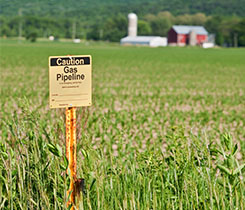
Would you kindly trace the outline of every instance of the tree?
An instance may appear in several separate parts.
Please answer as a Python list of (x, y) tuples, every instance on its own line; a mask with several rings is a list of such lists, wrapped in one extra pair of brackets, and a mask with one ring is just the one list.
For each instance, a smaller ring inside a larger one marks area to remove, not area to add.
[(224, 19), (222, 18), (224, 17), (218, 16), (214, 16), (208, 20), (205, 24), (205, 26), (206, 28), (209, 33), (214, 33), (215, 35), (215, 40), (216, 44), (222, 46), (224, 43), (224, 37), (222, 33), (222, 23)]
[(162, 11), (164, 12), (159, 12), (157, 15), (158, 18), (165, 18), (168, 19), (172, 24), (174, 22), (175, 18), (169, 11)]
[(0, 36), (5, 37), (9, 37), (13, 35), (10, 29), (7, 25), (2, 25), (0, 29)]
[(175, 18), (175, 24), (182, 25), (191, 25), (192, 23), (192, 16), (189, 14), (183, 14), (185, 15), (180, 15)]
[(100, 25), (96, 24), (97, 25), (93, 25), (90, 31), (88, 32), (87, 37), (88, 39), (97, 40), (103, 39), (103, 35), (102, 37), (100, 31), (103, 31), (102, 27)]
[(217, 33), (216, 31), (215, 42), (216, 44), (220, 46), (223, 46), (224, 42), (224, 38), (223, 34), (218, 31)]
[(118, 15), (108, 19), (105, 24), (103, 28), (104, 34), (103, 38), (104, 40), (108, 40), (113, 42), (117, 42), (122, 38), (126, 36), (127, 32), (127, 20), (125, 16), (120, 14)]
[(154, 21), (156, 18), (156, 16), (152, 14), (148, 14), (144, 16), (144, 19), (148, 22)]
[(38, 34), (36, 30), (34, 28), (33, 30), (28, 33), (27, 32), (26, 39), (32, 41), (30, 42), (35, 42), (37, 38)]
[(142, 20), (138, 20), (138, 34), (141, 35), (150, 35), (152, 31), (151, 28), (150, 24), (147, 22)]
[(230, 17), (232, 18), (225, 18), (222, 23), (222, 27), (220, 31), (221, 31), (222, 35), (224, 36), (224, 40), (227, 46), (237, 46), (237, 35), (235, 31), (235, 29), (239, 22), (239, 18), (235, 17)]
[(171, 27), (171, 25), (170, 21), (166, 18), (157, 18), (152, 21), (151, 22), (152, 34), (155, 35), (162, 36), (166, 36), (168, 31)]
[(204, 25), (207, 20), (207, 18), (205, 14), (201, 13), (197, 13), (193, 15), (192, 16), (192, 20), (191, 21), (193, 25)]
[(244, 48), (245, 44), (245, 18), (243, 18), (237, 25), (235, 28), (235, 33), (237, 34), (238, 40), (238, 46), (243, 46)]

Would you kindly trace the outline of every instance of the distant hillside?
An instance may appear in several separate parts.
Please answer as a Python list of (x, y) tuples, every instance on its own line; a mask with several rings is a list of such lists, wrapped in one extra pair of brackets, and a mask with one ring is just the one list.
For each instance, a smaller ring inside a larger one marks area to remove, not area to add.
[(117, 42), (123, 37), (127, 35), (127, 13), (134, 12), (139, 16), (138, 27), (138, 35), (154, 35), (165, 37), (172, 25), (204, 25), (208, 31), (216, 35), (216, 44), (222, 46), (245, 46), (245, 0), (10, 0), (0, 0), (0, 37), (10, 37), (23, 36), (30, 40), (35, 40), (37, 36), (46, 38), (52, 35), (57, 39), (62, 38), (76, 38), (92, 40), (103, 40)]
[(86, 20), (94, 20), (102, 17), (106, 17), (110, 15), (114, 15), (119, 13), (126, 14), (129, 12), (135, 12), (140, 16), (150, 13), (155, 14), (161, 11), (170, 11), (173, 15), (188, 14), (193, 14), (199, 12), (205, 13), (207, 15), (222, 15), (227, 16), (236, 15), (245, 17), (245, 0), (132, 0), (68, 0), (18, 0), (0, 0), (0, 15), (7, 16), (16, 16), (21, 7), (24, 15), (44, 16), (53, 17), (76, 17), (83, 18)]

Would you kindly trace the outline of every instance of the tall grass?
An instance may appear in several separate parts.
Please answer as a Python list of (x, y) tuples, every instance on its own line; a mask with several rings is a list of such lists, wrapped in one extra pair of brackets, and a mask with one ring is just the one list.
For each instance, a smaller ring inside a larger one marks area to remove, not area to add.
[(80, 198), (79, 209), (240, 209), (244, 209), (245, 192), (244, 188), (245, 122), (244, 95), (245, 87), (243, 49), (221, 49), (205, 50), (197, 48), (130, 48), (113, 45), (77, 45), (65, 43), (51, 43), (18, 44), (13, 41), (1, 41), (2, 50), (0, 63), (1, 67), (0, 157), (0, 209), (65, 209), (66, 191), (69, 184), (69, 179), (66, 174), (67, 161), (65, 157), (64, 144), (65, 139), (64, 110), (60, 109), (52, 110), (48, 109), (48, 76), (47, 59), (49, 55), (82, 54), (93, 54), (93, 106), (89, 108), (79, 108), (77, 112), (78, 122), (77, 150), (78, 176), (84, 178), (86, 188)]

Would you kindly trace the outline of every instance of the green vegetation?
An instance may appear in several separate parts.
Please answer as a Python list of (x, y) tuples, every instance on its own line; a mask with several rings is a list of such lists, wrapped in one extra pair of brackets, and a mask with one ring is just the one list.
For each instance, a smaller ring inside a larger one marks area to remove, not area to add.
[(85, 178), (86, 192), (81, 198), (80, 209), (200, 209), (245, 209), (244, 165), (245, 149), (245, 105), (244, 49), (230, 49), (170, 48), (123, 47), (113, 44), (87, 42), (78, 44), (55, 42), (20, 42), (1, 39), (0, 64), (1, 68), (0, 99), (0, 209), (64, 209), (66, 187), (69, 183), (65, 171), (67, 165), (64, 144), (65, 138), (64, 109), (48, 109), (48, 55), (91, 54), (93, 59), (93, 106), (89, 108), (79, 108), (77, 112), (78, 142), (78, 177)]
[(78, 1), (72, 0), (68, 3), (63, 0), (58, 2), (45, 0), (41, 1), (18, 0), (10, 1), (0, 0), (0, 37), (13, 37), (22, 36), (28, 38), (30, 33), (36, 33), (38, 37), (42, 37), (46, 38), (51, 35), (57, 38), (76, 38), (92, 40), (103, 40), (117, 42), (127, 34), (127, 14), (134, 11), (139, 17), (138, 31), (140, 35), (153, 35), (166, 36), (168, 31), (173, 24), (199, 25), (203, 25), (207, 28), (208, 32), (216, 35), (216, 44), (222, 46), (245, 46), (245, 12), (245, 0), (208, 0), (210, 1), (202, 0), (189, 1), (177, 0), (172, 1), (160, 0), (154, 0), (150, 1), (142, 0), (137, 0), (133, 1), (125, 0), (118, 1), (114, 0), (109, 1), (107, 0)]
[(162, 11), (171, 11), (174, 15), (187, 14), (192, 14), (200, 12), (210, 15), (232, 15), (245, 16), (244, 12), (245, 10), (245, 0), (211, 0), (207, 1), (203, 0), (197, 0), (193, 1), (187, 0), (174, 0), (170, 1), (164, 0), (133, 0), (135, 1), (127, 0), (70, 0), (69, 4), (64, 0), (44, 0), (40, 1), (20, 0), (0, 0), (0, 13), (7, 16), (14, 16), (19, 8), (23, 8), (28, 15), (33, 15), (55, 17), (82, 17), (90, 20), (94, 18), (98, 19), (110, 15), (116, 15), (121, 12), (126, 14), (130, 11), (136, 12), (137, 14), (142, 15), (149, 13), (155, 14)]

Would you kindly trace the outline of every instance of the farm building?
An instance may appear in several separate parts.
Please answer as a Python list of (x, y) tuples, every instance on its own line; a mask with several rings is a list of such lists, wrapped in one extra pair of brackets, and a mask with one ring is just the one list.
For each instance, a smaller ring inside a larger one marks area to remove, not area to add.
[(137, 36), (137, 15), (133, 13), (130, 13), (128, 16), (128, 36), (121, 39), (120, 41), (121, 45), (141, 45), (153, 47), (163, 46), (167, 46), (167, 38), (158, 36)]
[(190, 46), (201, 45), (208, 41), (208, 33), (204, 27), (202, 26), (195, 26), (179, 25), (175, 25), (169, 30), (168, 35), (168, 44), (171, 45), (175, 46), (175, 45), (179, 46), (192, 45)]
[(143, 45), (152, 47), (165, 46), (167, 45), (167, 39), (165, 37), (155, 36), (128, 36), (126, 37), (121, 39), (120, 43), (123, 45)]

